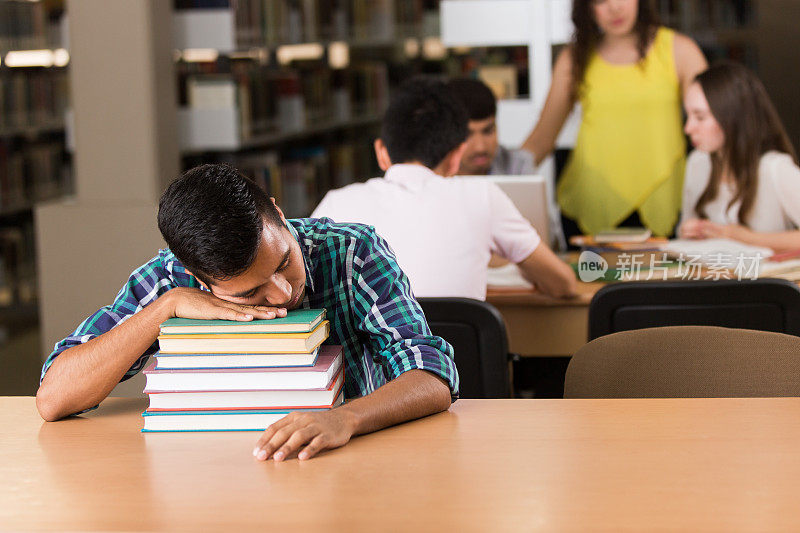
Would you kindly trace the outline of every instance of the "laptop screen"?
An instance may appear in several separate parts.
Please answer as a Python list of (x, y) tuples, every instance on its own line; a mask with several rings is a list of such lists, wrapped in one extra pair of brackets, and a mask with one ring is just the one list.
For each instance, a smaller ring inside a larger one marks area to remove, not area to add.
[(550, 243), (550, 221), (549, 223), (546, 183), (545, 178), (541, 176), (458, 176), (457, 179), (480, 179), (494, 183), (510, 198), (522, 216), (530, 222), (545, 243)]

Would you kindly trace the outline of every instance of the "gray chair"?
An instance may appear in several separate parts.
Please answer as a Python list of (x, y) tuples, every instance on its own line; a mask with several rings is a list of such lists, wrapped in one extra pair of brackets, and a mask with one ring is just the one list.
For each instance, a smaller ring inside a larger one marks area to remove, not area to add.
[(588, 343), (574, 354), (566, 373), (564, 398), (673, 398), (696, 397), (763, 397), (800, 396), (800, 338), (780, 333), (707, 326), (678, 326), (631, 330), (600, 337)]

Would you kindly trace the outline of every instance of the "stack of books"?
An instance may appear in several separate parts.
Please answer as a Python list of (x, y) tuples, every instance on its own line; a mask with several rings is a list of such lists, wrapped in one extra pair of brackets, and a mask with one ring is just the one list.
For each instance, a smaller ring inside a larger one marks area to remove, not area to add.
[(165, 431), (196, 431), (263, 430), (292, 411), (330, 409), (342, 403), (344, 376), (341, 346), (321, 346), (329, 334), (330, 327), (323, 310), (305, 310), (291, 311), (283, 318), (247, 322), (174, 318), (163, 323), (158, 338), (160, 349), (152, 363), (144, 370), (150, 405), (144, 413), (144, 432)]

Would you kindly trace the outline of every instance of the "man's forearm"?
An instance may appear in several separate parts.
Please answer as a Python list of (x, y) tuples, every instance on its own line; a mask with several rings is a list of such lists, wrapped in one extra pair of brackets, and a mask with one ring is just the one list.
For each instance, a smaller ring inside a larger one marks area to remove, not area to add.
[(369, 433), (393, 425), (419, 418), (445, 410), (451, 405), (451, 398), (449, 387), (442, 379), (427, 371), (417, 369), (406, 372), (368, 395), (352, 401), (338, 408), (342, 413), (346, 413), (354, 435)]
[(577, 291), (577, 283), (571, 267), (559, 259), (547, 246), (542, 243), (524, 260), (518, 265), (524, 277), (535, 285), (542, 293), (559, 298), (568, 298), (574, 296)]
[(123, 323), (84, 344), (72, 347), (64, 351), (53, 361), (44, 378), (37, 393), (37, 408), (44, 419), (50, 421), (59, 419), (94, 406), (107, 397), (134, 362), (156, 341), (161, 323), (171, 316), (170, 303), (167, 293)]
[(169, 290), (143, 309), (105, 333), (81, 345), (69, 348), (56, 357), (44, 378), (37, 394), (37, 406), (42, 417), (48, 420), (55, 420), (94, 406), (105, 398), (134, 363), (157, 339), (160, 324), (171, 317), (177, 316), (188, 318), (211, 320), (217, 319), (247, 321), (255, 319), (269, 319), (286, 315), (286, 310), (265, 306), (252, 306), (237, 304), (219, 299), (212, 294), (195, 288), (177, 287)]

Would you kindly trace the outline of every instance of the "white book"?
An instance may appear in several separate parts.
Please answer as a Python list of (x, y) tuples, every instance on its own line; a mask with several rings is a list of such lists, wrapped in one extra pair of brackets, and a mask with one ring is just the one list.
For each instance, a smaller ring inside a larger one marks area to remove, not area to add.
[[(144, 425), (142, 432), (166, 432), (209, 431), (262, 431), (291, 412), (291, 410), (234, 410), (232, 411), (187, 411), (147, 412), (143, 413)], [(343, 394), (340, 394), (333, 406), (337, 406), (343, 404)], [(324, 411), (328, 409), (304, 409), (294, 411)]]
[(773, 250), (763, 247), (754, 246), (729, 239), (706, 239), (702, 240), (682, 239), (675, 239), (662, 246), (662, 250), (666, 252), (671, 256), (677, 258), (683, 256), (683, 260), (691, 260), (702, 264), (734, 269), (742, 262), (749, 264), (755, 261), (760, 263), (773, 255)]
[(487, 280), (487, 286), (498, 288), (514, 288), (529, 289), (534, 286), (524, 278), (516, 264), (509, 264), (499, 267), (493, 267), (488, 269)]
[(157, 370), (153, 362), (144, 371), (146, 378), (146, 388), (148, 392), (206, 391), (283, 390), (318, 389), (328, 387), (342, 366), (343, 359), (341, 346), (324, 346), (320, 351), (316, 364), (312, 367), (256, 368), (236, 368), (185, 370)]
[(650, 230), (645, 228), (622, 227), (599, 232), (594, 237), (595, 243), (642, 243), (648, 240), (652, 234)]
[(219, 369), (226, 368), (309, 367), (315, 364), (319, 352), (319, 348), (310, 353), (240, 354), (184, 354), (156, 353), (156, 370), (187, 369)]
[(190, 77), (187, 83), (187, 103), (189, 107), (200, 109), (224, 109), (235, 108), (237, 105), (237, 87), (236, 83), (233, 79), (226, 77)]
[(156, 392), (145, 390), (149, 397), (148, 412), (169, 411), (238, 410), (279, 409), (283, 410), (302, 409), (331, 408), (343, 389), (344, 373), (341, 369), (335, 379), (326, 389), (293, 390), (214, 391), (204, 392)]

